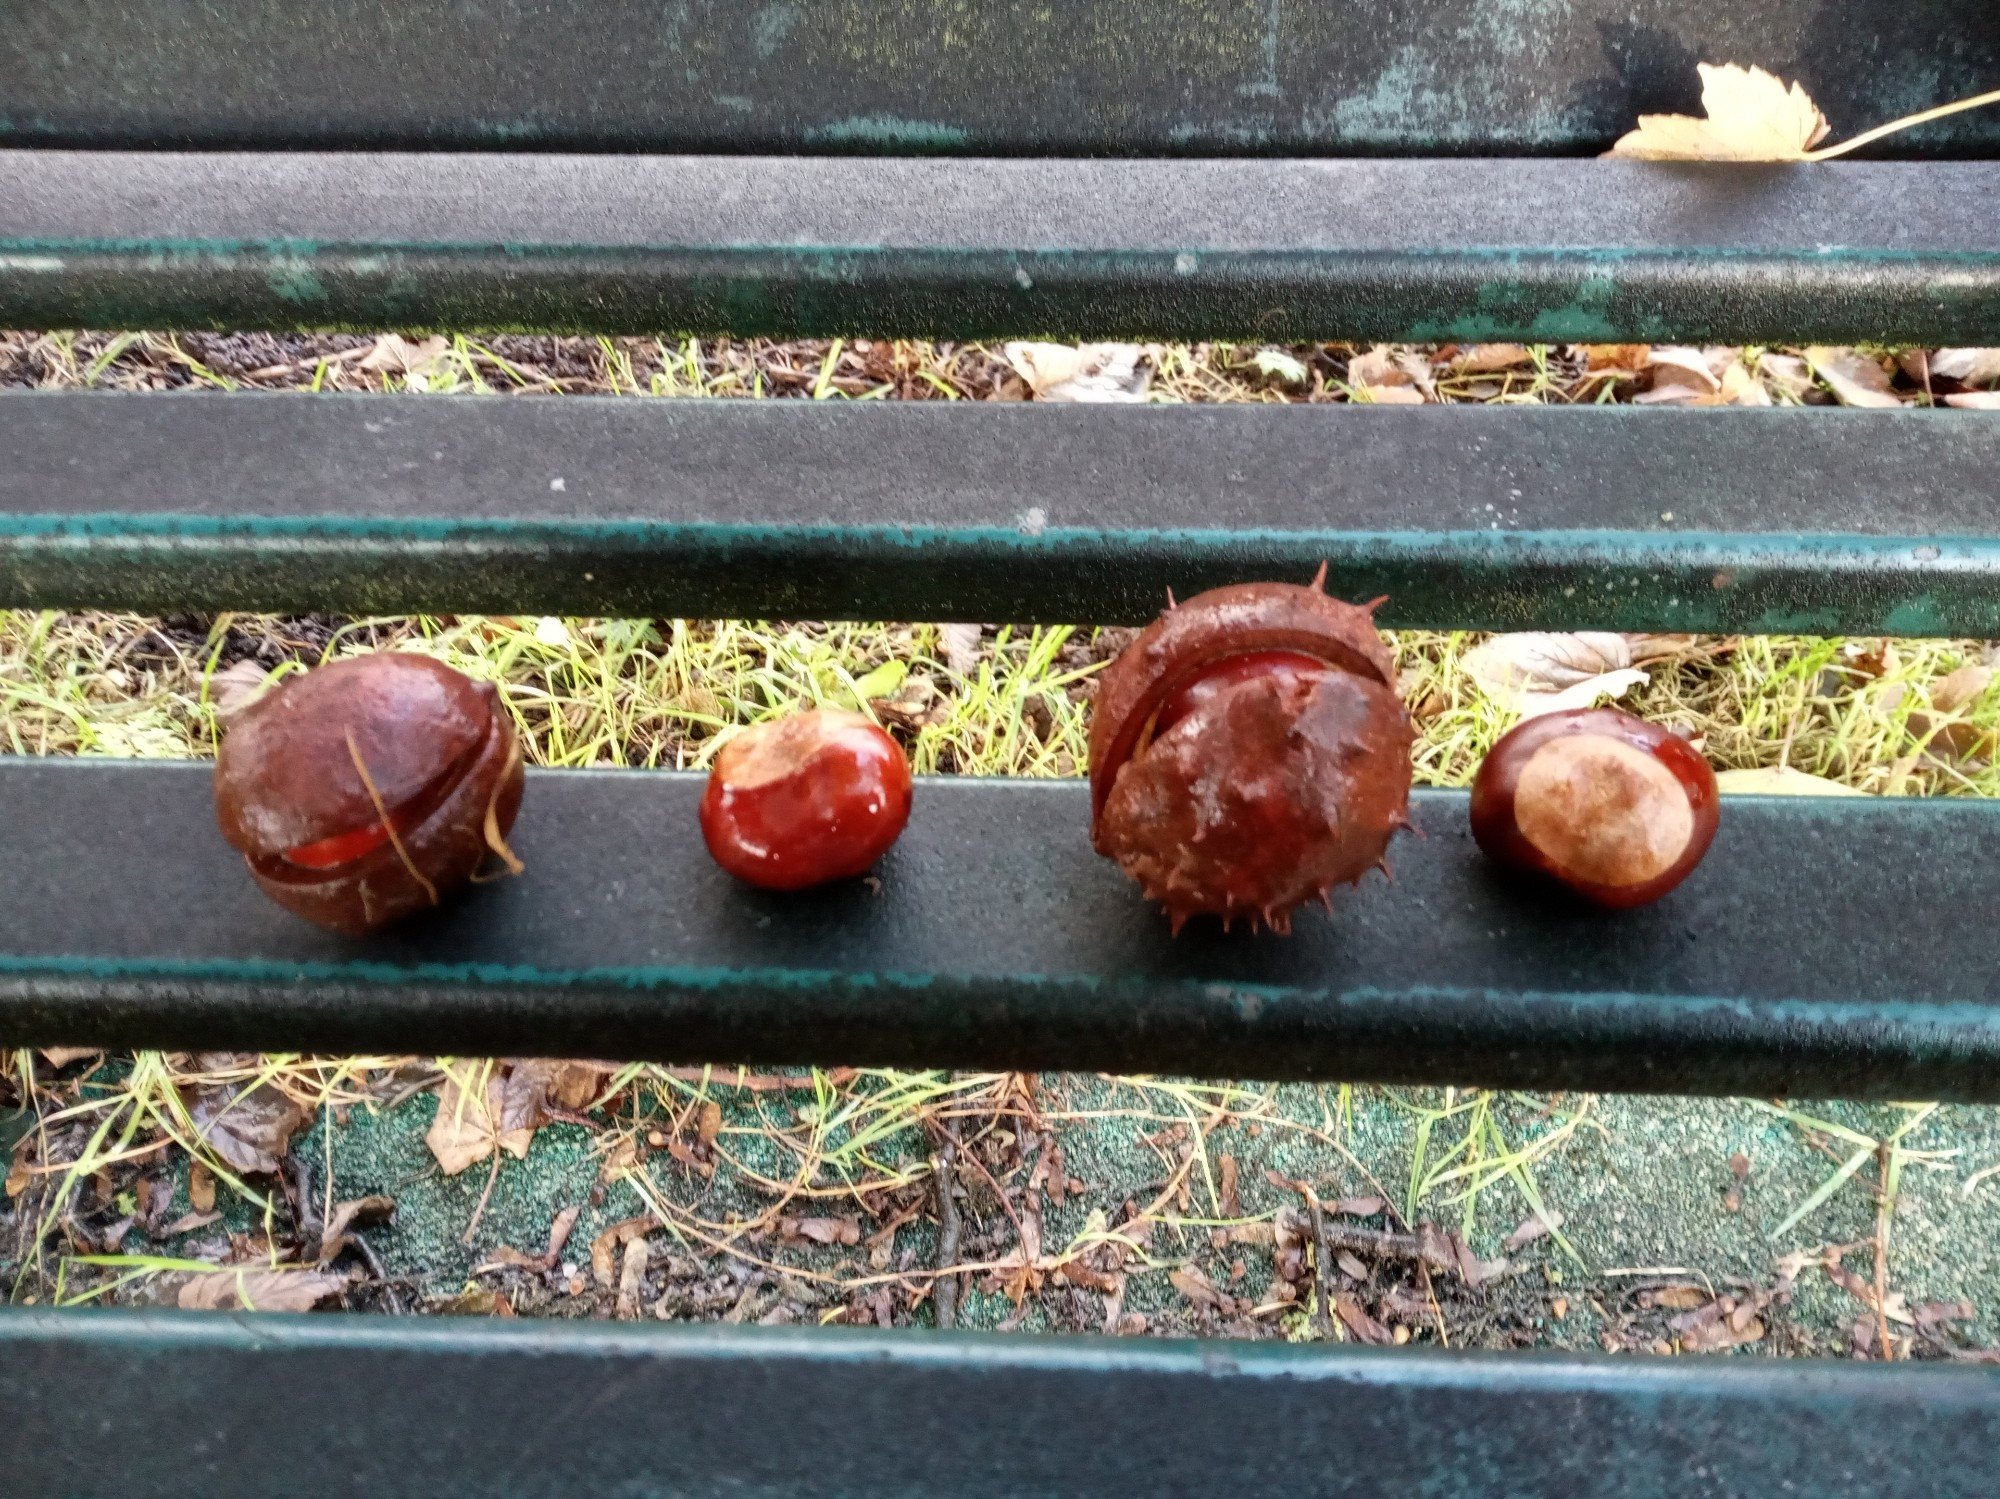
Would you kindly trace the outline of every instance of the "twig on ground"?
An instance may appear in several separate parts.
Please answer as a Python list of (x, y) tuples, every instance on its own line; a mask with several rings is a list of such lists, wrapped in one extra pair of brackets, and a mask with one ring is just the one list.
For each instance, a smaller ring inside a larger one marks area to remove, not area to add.
[(937, 1262), (940, 1274), (932, 1286), (937, 1325), (941, 1329), (954, 1328), (957, 1307), (958, 1277), (950, 1272), (958, 1258), (962, 1228), (953, 1193), (957, 1145), (955, 1124), (946, 1123), (943, 1140), (933, 1165), (940, 1231)]

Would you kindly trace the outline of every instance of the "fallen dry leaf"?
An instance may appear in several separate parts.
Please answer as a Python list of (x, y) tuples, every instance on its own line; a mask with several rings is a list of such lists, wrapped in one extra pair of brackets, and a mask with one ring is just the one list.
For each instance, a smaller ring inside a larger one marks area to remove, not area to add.
[(159, 1226), (150, 1235), (157, 1239), (174, 1238), (222, 1221), (222, 1213), (214, 1211), (188, 1213), (173, 1221)]
[(1369, 384), (1352, 387), (1351, 404), (1418, 405), (1425, 404), (1425, 398), (1422, 392), (1408, 385), (1391, 385)]
[(333, 1259), (352, 1242), (349, 1231), (354, 1228), (375, 1226), (388, 1222), (396, 1207), (395, 1199), (385, 1195), (371, 1195), (337, 1204), (323, 1229), (318, 1254), (319, 1262), (325, 1263)]
[(267, 668), (255, 659), (246, 659), (232, 664), (215, 673), (209, 680), (209, 697), (217, 717), (225, 726), (245, 709), (262, 697), (272, 678)]
[(532, 1058), (516, 1060), (510, 1065), (501, 1087), (499, 1125), (502, 1136), (518, 1130), (533, 1130), (553, 1121), (552, 1108), (574, 1115), (594, 1101), (604, 1075), (617, 1069), (606, 1064), (574, 1060)]
[(1450, 368), (1456, 374), (1498, 373), (1529, 363), (1532, 357), (1527, 347), (1517, 343), (1478, 344), (1452, 357)]
[(652, 1215), (642, 1215), (610, 1225), (593, 1240), (590, 1251), (593, 1278), (601, 1289), (610, 1290), (616, 1285), (618, 1269), (625, 1246), (647, 1235), (657, 1224)]
[(1679, 1283), (1646, 1288), (1639, 1292), (1636, 1299), (1642, 1308), (1686, 1311), (1709, 1305), (1713, 1299), (1705, 1288), (1697, 1284)]
[(1386, 1204), (1381, 1196), (1340, 1197), (1327, 1209), (1336, 1215), (1366, 1218), (1376, 1216), (1383, 1212)]
[(1354, 387), (1381, 386), (1403, 386), (1412, 383), (1412, 375), (1398, 362), (1389, 345), (1377, 344), (1368, 350), (1353, 356), (1348, 362), (1345, 382)]
[(1984, 693), (1993, 680), (1994, 668), (1979, 664), (1969, 664), (1960, 667), (1930, 684), (1928, 695), (1933, 706), (1941, 712), (1952, 713), (1971, 703)]
[(33, 1172), (24, 1156), (16, 1156), (12, 1161), (4, 1181), (4, 1195), (9, 1199), (18, 1198), (26, 1189), (33, 1177)]
[(1234, 1299), (1219, 1289), (1199, 1267), (1190, 1265), (1170, 1271), (1169, 1282), (1188, 1300), (1198, 1305), (1208, 1305), (1226, 1315), (1234, 1314)]
[(1928, 357), (1929, 372), (1935, 378), (1950, 379), (1966, 385), (1982, 385), (2000, 381), (2000, 348), (1953, 348), (1934, 351)]
[(1375, 1345), (1385, 1345), (1394, 1341), (1389, 1329), (1371, 1317), (1353, 1293), (1342, 1291), (1333, 1296), (1334, 1311), (1351, 1334), (1364, 1343)]
[(1635, 377), (1650, 367), (1652, 347), (1644, 344), (1604, 344), (1576, 346), (1583, 356), (1586, 370), (1592, 373)]
[(1803, 402), (1807, 392), (1814, 388), (1811, 368), (1805, 360), (1796, 356), (1766, 352), (1759, 355), (1758, 373), (1770, 381), (1793, 402)]
[(1637, 665), (1673, 655), (1686, 646), (1691, 636), (1583, 632), (1579, 633), (1520, 632), (1493, 637), (1466, 653), (1461, 666), (1489, 698), (1527, 717), (1591, 705), (1604, 698), (1615, 698), (1650, 679)]
[(55, 1069), (60, 1070), (78, 1061), (101, 1054), (101, 1049), (84, 1047), (39, 1047), (39, 1054)]
[(1004, 356), (1040, 400), (1056, 402), (1138, 403), (1145, 401), (1150, 375), (1150, 350), (1138, 344), (1098, 343), (1077, 346), (1019, 341), (1005, 344)]
[(1546, 1216), (1539, 1214), (1531, 1215), (1515, 1228), (1503, 1241), (1503, 1248), (1511, 1253), (1560, 1229), (1566, 1220), (1562, 1213), (1550, 1209)]
[(2000, 410), (2000, 391), (1972, 391), (1948, 394), (1941, 398), (1946, 405), (1957, 408), (1980, 410)]
[(1607, 155), (1640, 160), (1743, 161), (1798, 161), (1829, 132), (1828, 122), (1801, 86), (1784, 82), (1759, 67), (1699, 64), (1705, 118), (1681, 115), (1640, 115), (1637, 128), (1618, 140)]
[(493, 1122), (501, 1116), (504, 1083), (497, 1075), (488, 1079), (483, 1100), (466, 1095), (456, 1075), (448, 1073), (438, 1095), (438, 1109), (424, 1140), (447, 1177), (456, 1175), (493, 1155), (496, 1147), (525, 1160), (534, 1133), (530, 1128), (497, 1133)]
[(946, 623), (939, 627), (940, 642), (947, 664), (954, 673), (969, 680), (975, 677), (978, 670), (982, 627), (973, 623)]
[(1217, 1159), (1218, 1183), (1218, 1196), (1221, 1216), (1225, 1218), (1236, 1218), (1243, 1215), (1239, 1194), (1239, 1165), (1231, 1154), (1222, 1154)]
[(369, 371), (420, 375), (430, 373), (450, 347), (450, 340), (441, 335), (433, 336), (414, 345), (397, 333), (381, 334), (368, 353), (356, 362), (355, 368)]
[(1786, 767), (1757, 767), (1716, 772), (1717, 788), (1723, 794), (1859, 796), (1867, 794), (1854, 787)]
[(205, 1164), (197, 1160), (191, 1164), (188, 1181), (188, 1193), (190, 1202), (197, 1213), (205, 1214), (214, 1210), (216, 1199), (216, 1183), (214, 1175)]
[(228, 1269), (191, 1275), (178, 1289), (177, 1305), (188, 1310), (244, 1310), (290, 1312), (308, 1311), (342, 1292), (348, 1283), (345, 1275), (314, 1271)]
[(268, 1175), (276, 1173), (289, 1150), (291, 1138), (307, 1122), (307, 1112), (282, 1091), (267, 1082), (245, 1092), (241, 1083), (207, 1085), (197, 1089), (189, 1103), (189, 1114), (199, 1135), (230, 1168), (242, 1174)]
[(636, 1320), (640, 1314), (639, 1300), (644, 1288), (645, 1277), (650, 1255), (648, 1241), (643, 1237), (635, 1237), (625, 1246), (620, 1269), (614, 1315), (618, 1320)]
[(1814, 346), (1805, 350), (1805, 356), (1814, 371), (1827, 385), (1843, 405), (1864, 408), (1900, 408), (1906, 403), (1892, 392), (1890, 376), (1874, 358), (1848, 348)]
[(861, 1237), (858, 1217), (853, 1214), (834, 1217), (818, 1217), (780, 1218), (779, 1228), (783, 1237), (804, 1239), (826, 1246), (838, 1245), (847, 1246), (858, 1244)]

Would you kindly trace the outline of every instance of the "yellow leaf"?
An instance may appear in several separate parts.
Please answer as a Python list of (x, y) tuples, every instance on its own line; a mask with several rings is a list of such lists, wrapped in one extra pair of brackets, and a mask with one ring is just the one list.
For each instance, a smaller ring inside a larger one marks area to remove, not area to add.
[(1699, 64), (1706, 118), (1678, 115), (1641, 115), (1638, 128), (1614, 143), (1609, 156), (1643, 160), (1750, 161), (1799, 161), (1829, 130), (1826, 119), (1800, 85), (1790, 84), (1755, 66)]

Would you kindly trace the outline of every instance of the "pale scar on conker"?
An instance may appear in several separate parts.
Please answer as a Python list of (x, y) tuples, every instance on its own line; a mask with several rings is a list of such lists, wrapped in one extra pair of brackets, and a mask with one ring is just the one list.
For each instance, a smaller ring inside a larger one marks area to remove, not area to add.
[(490, 854), (516, 874), (521, 867), (504, 840), (519, 810), (524, 780), (521, 746), (494, 689), (422, 655), (384, 653), (330, 663), (281, 683), (235, 718), (219, 749), (215, 771), (216, 812), (222, 834), (243, 856), (261, 889), (278, 904), (308, 920), (352, 936), (432, 906), (476, 876)]
[(1218, 588), (1171, 606), (1117, 658), (1101, 677), (1089, 733), (1094, 847), (1115, 861), (1168, 913), (1175, 931), (1198, 913), (1288, 931), (1293, 910), (1383, 863), (1388, 841), (1406, 822), (1413, 728), (1394, 686), (1393, 660), (1367, 606), (1350, 605), (1323, 593), (1324, 568), (1311, 586), (1263, 582)]
[(1472, 829), (1482, 849), (1500, 863), (1548, 875), (1607, 908), (1625, 908), (1656, 900), (1684, 880), (1706, 853), (1718, 826), (1719, 800), (1713, 773), (1697, 751), (1673, 731), (1615, 709), (1599, 708), (1544, 715), (1519, 724), (1494, 746), (1475, 777), (1471, 800)]

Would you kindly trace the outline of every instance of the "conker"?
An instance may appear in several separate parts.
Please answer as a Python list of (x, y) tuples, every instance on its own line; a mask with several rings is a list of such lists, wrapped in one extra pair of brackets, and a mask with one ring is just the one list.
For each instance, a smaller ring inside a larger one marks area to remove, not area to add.
[(901, 747), (878, 726), (858, 713), (819, 708), (751, 726), (718, 752), (698, 813), (708, 851), (726, 871), (751, 884), (772, 890), (794, 890), (864, 873), (897, 840), (909, 817), (913, 791), (910, 768)]
[(1394, 686), (1393, 657), (1372, 620), (1374, 605), (1353, 606), (1323, 593), (1324, 567), (1311, 586), (1263, 582), (1217, 588), (1170, 607), (1123, 651), (1100, 678), (1088, 744), (1095, 848), (1118, 863), (1168, 913), (1175, 931), (1197, 913), (1288, 931), (1293, 909), (1383, 864), (1388, 840), (1406, 821), (1413, 728)]
[(1482, 850), (1503, 865), (1545, 873), (1602, 906), (1621, 909), (1653, 901), (1679, 884), (1703, 858), (1718, 828), (1719, 802), (1715, 776), (1699, 752), (1674, 732), (1616, 709), (1592, 708), (1540, 715), (1520, 724), (1494, 744), (1475, 777), (1471, 795), (1471, 827)]
[(504, 840), (517, 815), (523, 790), (523, 760), (515, 732), (495, 690), (425, 656), (383, 653), (331, 663), (285, 681), (239, 714), (222, 741), (215, 768), (216, 812), (222, 835), (240, 851), (263, 892), (298, 916), (355, 936), (429, 906), (472, 879), (490, 852), (521, 869)]

